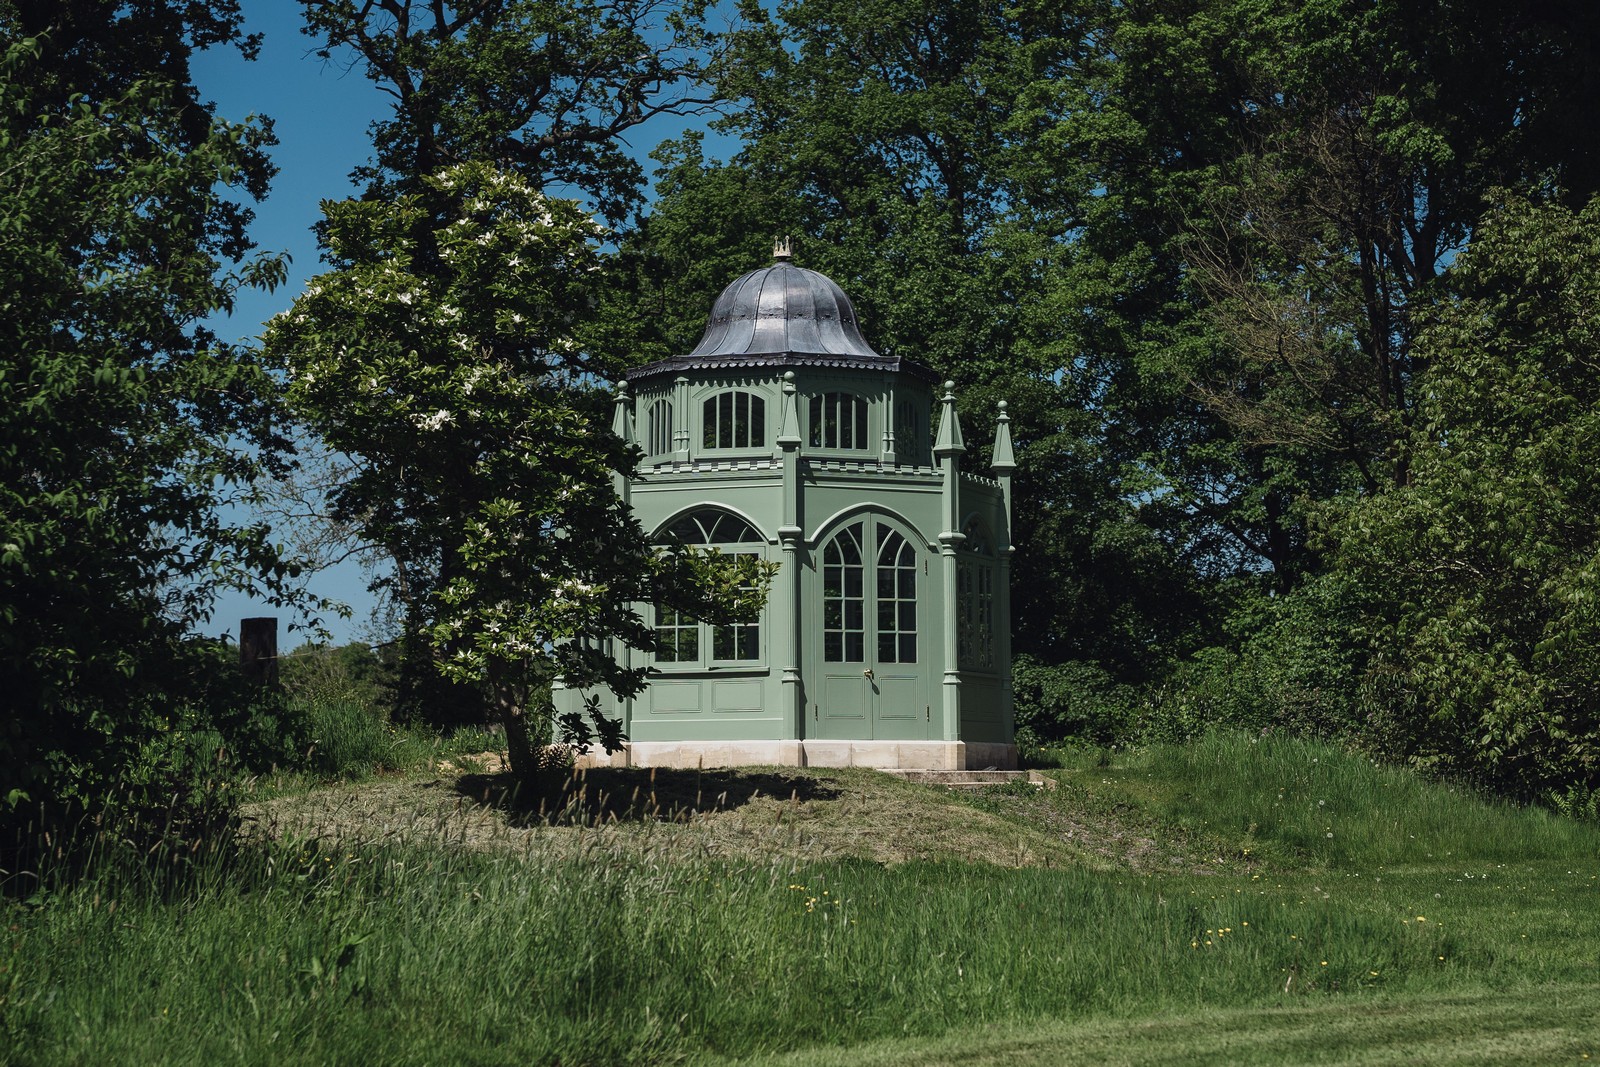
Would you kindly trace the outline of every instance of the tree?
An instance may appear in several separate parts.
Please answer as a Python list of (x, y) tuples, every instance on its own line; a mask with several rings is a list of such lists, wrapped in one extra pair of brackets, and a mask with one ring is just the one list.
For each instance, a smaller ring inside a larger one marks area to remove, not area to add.
[(235, 526), (218, 509), (250, 496), (259, 475), (282, 460), (274, 381), (251, 352), (221, 342), (202, 324), (206, 315), (229, 308), (240, 286), (270, 286), (282, 280), (283, 265), (274, 257), (248, 259), (247, 210), (227, 198), (228, 189), (262, 196), (269, 173), (267, 127), (217, 121), (187, 81), (187, 57), (193, 47), (238, 41), (236, 4), (0, 4), (0, 169), (8, 193), (0, 204), (0, 352), (0, 687), (10, 709), (0, 736), (0, 810), (56, 804), (103, 805), (109, 780), (150, 772), (149, 760), (208, 682), (185, 640), (189, 624), (206, 616), (218, 586), (257, 584), (281, 600), (294, 573), (259, 526)]
[(1526, 797), (1592, 802), (1600, 783), (1600, 492), (1593, 477), (1600, 453), (1600, 198), (1580, 211), (1505, 198), (1476, 230), (1471, 245), (1447, 274), (1453, 296), (1430, 314), (1416, 342), (1429, 367), (1416, 381), (1417, 409), (1409, 482), (1359, 502), (1333, 526), (1329, 544), (1342, 572), (1357, 584), (1370, 651), (1369, 682), (1386, 698), (1376, 708), (1393, 755)]
[(588, 198), (603, 217), (619, 222), (640, 200), (643, 171), (621, 143), (627, 132), (660, 115), (704, 114), (711, 102), (696, 83), (714, 57), (716, 38), (705, 29), (706, 0), (589, 0), (557, 2), (550, 0), (303, 0), (307, 34), (321, 40), (324, 59), (352, 50), (366, 75), (395, 99), (394, 117), (373, 123), (374, 160), (353, 174), (372, 196), (427, 193), (426, 178), (451, 165), (489, 160), (537, 185), (571, 189)]
[[(661, 114), (699, 114), (709, 103), (695, 80), (715, 58), (716, 38), (706, 30), (702, 0), (587, 0), (579, 4), (543, 0), (465, 0), (453, 4), (412, 0), (302, 0), (308, 35), (319, 41), (324, 58), (351, 62), (394, 100), (393, 114), (372, 125), (374, 157), (352, 174), (370, 200), (410, 195), (418, 208), (413, 270), (447, 272), (427, 246), (433, 232), (453, 220), (456, 203), (430, 180), (445, 168), (485, 162), (534, 188), (583, 197), (606, 218), (619, 221), (640, 202), (642, 171), (622, 141), (638, 126)], [(450, 567), (460, 555), (461, 531), (438, 525), (431, 530), (446, 541), (429, 552), (416, 545), (365, 542), (396, 564), (394, 572), (380, 577), (376, 589), (387, 595), (401, 621), (400, 711), (442, 721), (483, 715), (477, 691), (442, 680), (422, 629), (447, 575), (430, 572), (418, 562), (428, 557)], [(583, 338), (593, 358), (587, 372), (611, 378), (625, 365), (602, 334)], [(585, 303), (605, 288), (599, 272), (590, 278)]]
[(1103, 397), (1189, 515), (1179, 535), (1211, 543), (1212, 562), (1237, 573), (1268, 572), (1280, 593), (1320, 566), (1306, 539), (1309, 504), (1403, 482), (1417, 362), (1413, 318), (1435, 298), (1437, 274), (1474, 231), (1486, 191), (1496, 186), (1565, 191), (1571, 202), (1584, 203), (1600, 178), (1585, 130), (1596, 99), (1591, 63), (1600, 42), (1600, 21), (1589, 4), (1502, 5), (1466, 0), (1423, 3), (1200, 1), (1110, 7), (1074, 75), (1040, 88), (1032, 118), (1039, 142), (1059, 156), (1018, 190), (1030, 210), (1059, 216), (1077, 251), (1057, 277), (1067, 324), (1110, 362)]
[[(614, 489), (614, 475), (631, 470), (639, 451), (605, 428), (590, 356), (572, 337), (584, 315), (602, 231), (571, 202), (548, 198), (525, 179), (482, 162), (453, 166), (426, 180), (430, 195), (402, 194), (392, 200), (325, 202), (324, 233), (334, 270), (313, 280), (291, 309), (269, 324), (266, 345), (290, 366), (290, 399), (313, 431), (358, 463), (352, 478), (333, 493), (338, 516), (358, 519), (367, 537), (394, 552), (398, 581), (414, 580), (429, 593), (413, 600), (413, 620), (451, 679), (483, 687), (506, 730), (513, 771), (526, 778), (537, 771), (525, 698), (535, 683), (558, 674), (577, 687), (604, 684), (624, 696), (643, 688), (643, 670), (626, 670), (608, 653), (611, 642), (652, 649), (655, 635), (638, 612), (640, 602), (667, 604), (703, 618), (724, 619), (760, 608), (765, 572), (749, 557), (712, 558), (681, 548), (657, 552)], [(615, 725), (597, 717), (564, 724), (580, 739), (597, 729), (609, 749), (619, 741)]]

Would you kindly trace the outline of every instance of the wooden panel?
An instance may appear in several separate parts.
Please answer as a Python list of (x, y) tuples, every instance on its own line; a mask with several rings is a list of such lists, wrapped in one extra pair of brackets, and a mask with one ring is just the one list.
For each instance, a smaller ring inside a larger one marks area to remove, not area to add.
[(665, 682), (658, 680), (651, 683), (649, 690), (651, 714), (681, 716), (687, 714), (699, 714), (701, 710), (701, 683), (697, 681), (679, 681)]
[(919, 700), (919, 679), (917, 675), (899, 673), (891, 674), (885, 673), (880, 669), (877, 676), (877, 684), (879, 688), (877, 718), (892, 720), (897, 719), (924, 718), (924, 702)]
[(926, 702), (919, 699), (921, 688), (916, 674), (884, 674), (880, 672), (877, 679), (877, 692), (872, 737), (878, 740), (925, 740), (930, 725), (927, 719)]
[(713, 712), (720, 714), (746, 714), (764, 711), (764, 686), (762, 681), (754, 679), (713, 681)]

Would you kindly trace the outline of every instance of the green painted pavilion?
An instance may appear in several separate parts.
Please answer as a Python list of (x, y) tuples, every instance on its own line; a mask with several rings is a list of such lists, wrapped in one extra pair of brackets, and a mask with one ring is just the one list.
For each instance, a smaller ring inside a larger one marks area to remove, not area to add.
[[(1010, 666), (1011, 436), (1002, 401), (989, 473), (962, 470), (964, 443), (951, 385), (917, 362), (880, 355), (862, 338), (850, 300), (830, 278), (792, 263), (785, 243), (771, 265), (735, 279), (714, 303), (704, 335), (692, 352), (637, 368), (618, 387), (614, 429), (645, 453), (633, 478), (618, 478), (617, 489), (648, 531), (730, 553), (751, 553), (780, 564), (760, 619), (742, 625), (714, 626), (662, 608), (650, 608), (659, 644), (653, 653), (621, 648), (626, 665), (649, 667), (650, 684), (640, 696), (620, 701), (602, 691), (601, 708), (625, 722), (626, 751), (594, 762), (640, 766), (721, 766), (759, 764), (945, 769), (1015, 768)], [(556, 686), (560, 709), (578, 709), (584, 694)]]

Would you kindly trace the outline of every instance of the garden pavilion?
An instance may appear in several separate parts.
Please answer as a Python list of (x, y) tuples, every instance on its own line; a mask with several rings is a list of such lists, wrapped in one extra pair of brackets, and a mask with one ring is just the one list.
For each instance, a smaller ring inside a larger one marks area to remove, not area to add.
[[(629, 741), (624, 752), (594, 762), (615, 765), (693, 767), (763, 764), (960, 770), (1016, 767), (1010, 673), (1010, 495), (1014, 460), (1006, 406), (1001, 402), (990, 476), (960, 469), (965, 448), (950, 381), (936, 394), (934, 372), (910, 360), (881, 356), (864, 340), (849, 299), (831, 278), (791, 263), (786, 241), (775, 250), (773, 264), (738, 277), (717, 299), (695, 350), (632, 370), (617, 391), (615, 430), (645, 453), (635, 475), (616, 486), (648, 532), (729, 553), (752, 553), (780, 564), (759, 620), (717, 627), (662, 608), (650, 608), (659, 644), (653, 653), (621, 648), (626, 665), (650, 667), (649, 686), (625, 701), (600, 692), (602, 711), (622, 719)], [(557, 685), (557, 708), (577, 711), (585, 694)]]

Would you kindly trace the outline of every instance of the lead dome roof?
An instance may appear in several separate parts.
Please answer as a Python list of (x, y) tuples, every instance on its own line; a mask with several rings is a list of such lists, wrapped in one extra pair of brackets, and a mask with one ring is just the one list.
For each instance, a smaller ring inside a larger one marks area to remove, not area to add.
[(626, 376), (632, 381), (690, 369), (722, 369), (768, 367), (815, 366), (910, 372), (928, 381), (937, 380), (932, 371), (915, 363), (877, 353), (861, 334), (852, 301), (834, 281), (822, 273), (797, 266), (781, 256), (772, 265), (748, 272), (727, 286), (713, 304), (704, 333), (692, 352), (633, 369)]

